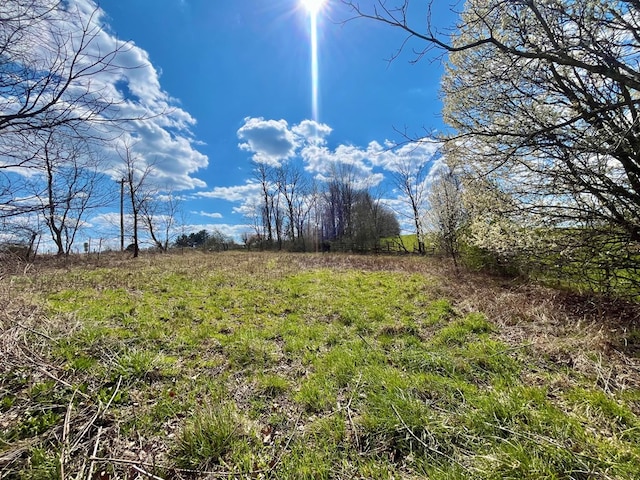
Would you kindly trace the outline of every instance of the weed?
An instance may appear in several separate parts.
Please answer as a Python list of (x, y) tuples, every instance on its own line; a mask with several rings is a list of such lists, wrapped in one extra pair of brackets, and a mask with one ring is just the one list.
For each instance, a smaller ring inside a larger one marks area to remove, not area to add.
[(24, 468), (18, 474), (18, 480), (55, 480), (60, 479), (59, 462), (59, 454), (56, 452), (52, 452), (39, 447), (35, 447), (29, 453), (29, 459)]
[(4, 442), (11, 442), (27, 438), (37, 436), (49, 430), (60, 422), (62, 417), (61, 414), (51, 409), (43, 409), (45, 410), (28, 411), (21, 419), (19, 424), (2, 435)]
[(281, 376), (273, 374), (260, 374), (257, 378), (257, 393), (269, 397), (275, 397), (288, 391), (290, 386), (290, 382)]
[(177, 465), (184, 468), (205, 470), (211, 468), (219, 463), (225, 455), (234, 450), (241, 439), (244, 432), (244, 426), (241, 418), (235, 408), (231, 405), (218, 403), (203, 408), (193, 414), (184, 427), (177, 438), (173, 453)]
[(139, 380), (145, 380), (149, 374), (153, 371), (156, 366), (158, 357), (157, 355), (150, 351), (141, 349), (135, 349), (125, 353), (118, 358), (116, 368), (114, 373), (116, 378), (120, 376), (126, 379)]
[(15, 396), (7, 395), (3, 395), (2, 399), (0, 399), (0, 412), (5, 412), (7, 411), (15, 404), (16, 398)]

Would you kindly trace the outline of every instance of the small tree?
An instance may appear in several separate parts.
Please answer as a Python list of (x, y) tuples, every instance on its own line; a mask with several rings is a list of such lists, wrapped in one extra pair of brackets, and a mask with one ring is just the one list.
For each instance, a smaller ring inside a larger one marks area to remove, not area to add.
[(418, 250), (420, 254), (424, 254), (425, 250), (424, 227), (423, 223), (427, 200), (427, 180), (431, 164), (432, 158), (410, 156), (402, 159), (396, 164), (391, 166), (392, 170), (391, 177), (394, 184), (401, 194), (401, 197), (408, 208), (410, 218), (414, 226), (418, 244)]
[(151, 239), (156, 247), (162, 252), (167, 252), (176, 224), (177, 218), (180, 208), (180, 202), (176, 197), (170, 194), (166, 195), (162, 195), (157, 191), (152, 191), (147, 193), (140, 205), (140, 214), (142, 222)]
[(148, 178), (153, 169), (153, 165), (147, 163), (140, 157), (133, 152), (133, 146), (126, 142), (119, 148), (118, 153), (123, 163), (122, 176), (127, 186), (132, 218), (133, 256), (136, 259), (139, 255), (139, 224), (141, 211), (143, 210), (145, 202), (149, 201), (150, 194), (147, 188)]
[(58, 255), (69, 255), (78, 232), (88, 211), (107, 205), (111, 198), (107, 189), (103, 187), (97, 161), (85, 142), (73, 138), (61, 137), (54, 132), (48, 132), (43, 140), (44, 144), (38, 158), (45, 182), (42, 186), (38, 176), (34, 182), (35, 196), (40, 200), (41, 210), (46, 225), (56, 246)]
[(295, 244), (297, 240), (303, 245), (303, 231), (305, 218), (308, 213), (304, 200), (308, 190), (308, 183), (305, 175), (301, 168), (295, 165), (288, 163), (280, 166), (276, 171), (276, 175), (278, 188), (284, 200), (286, 221), (286, 235), (291, 242)]
[(459, 177), (455, 175), (451, 169), (446, 166), (437, 171), (428, 195), (429, 207), (427, 216), (435, 233), (438, 244), (441, 250), (452, 259), (457, 269), (461, 243), (462, 231), (467, 221), (467, 214), (464, 207), (462, 185)]

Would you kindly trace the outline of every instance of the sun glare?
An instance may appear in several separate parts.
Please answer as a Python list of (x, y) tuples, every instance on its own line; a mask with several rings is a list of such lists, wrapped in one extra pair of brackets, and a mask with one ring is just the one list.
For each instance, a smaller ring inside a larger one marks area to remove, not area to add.
[(307, 11), (309, 15), (311, 58), (311, 98), (312, 118), (317, 122), (319, 118), (318, 98), (319, 84), (318, 53), (318, 18), (319, 14), (327, 0), (299, 0), (302, 7)]
[(300, 1), (302, 5), (310, 14), (315, 15), (320, 11), (322, 7), (325, 2), (325, 0), (300, 0)]

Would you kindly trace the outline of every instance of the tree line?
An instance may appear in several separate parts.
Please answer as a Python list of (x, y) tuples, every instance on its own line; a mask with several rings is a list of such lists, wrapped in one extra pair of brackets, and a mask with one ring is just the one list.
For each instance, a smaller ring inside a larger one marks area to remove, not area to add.
[(366, 251), (379, 243), (380, 239), (400, 235), (400, 225), (396, 215), (358, 175), (354, 166), (340, 162), (332, 165), (328, 177), (320, 181), (309, 174), (298, 164), (286, 163), (275, 166), (260, 162), (253, 162), (254, 181), (259, 187), (260, 194), (256, 203), (250, 206), (245, 213), (252, 225), (252, 232), (248, 232), (242, 237), (245, 244), (262, 248), (286, 249), (297, 251), (315, 251), (332, 248)]

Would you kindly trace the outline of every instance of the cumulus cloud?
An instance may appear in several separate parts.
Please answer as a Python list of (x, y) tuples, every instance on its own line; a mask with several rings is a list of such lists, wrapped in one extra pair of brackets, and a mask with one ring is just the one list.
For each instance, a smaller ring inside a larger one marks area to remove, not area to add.
[(266, 120), (262, 117), (246, 117), (242, 126), (237, 132), (238, 138), (243, 141), (239, 146), (242, 150), (252, 152), (254, 161), (277, 167), (287, 160), (299, 154), (299, 149), (312, 146), (319, 147), (326, 143), (326, 139), (332, 130), (331, 126), (312, 120), (306, 119), (297, 124), (290, 126), (286, 120)]
[(307, 119), (292, 127), (292, 132), (299, 137), (300, 137), (306, 142), (312, 144), (324, 144), (326, 141), (326, 137), (332, 132), (332, 128), (325, 124), (312, 120)]
[(423, 138), (412, 142), (408, 142), (397, 146), (386, 140), (384, 147), (376, 142), (370, 143), (368, 150), (373, 164), (391, 172), (395, 172), (401, 169), (405, 169), (411, 167), (415, 168), (436, 160), (439, 156), (439, 152), (442, 146), (440, 142), (431, 138)]
[[(208, 166), (208, 157), (197, 150), (198, 143), (191, 130), (196, 121), (161, 85), (159, 72), (151, 62), (148, 52), (131, 42), (124, 42), (111, 33), (107, 16), (94, 0), (70, 0), (61, 3), (60, 9), (50, 11), (48, 19), (52, 22), (51, 32), (57, 32), (58, 36), (47, 39), (47, 35), (54, 35), (42, 27), (35, 34), (38, 40), (20, 45), (33, 59), (51, 59), (57, 54), (60, 38), (74, 38), (65, 48), (78, 45), (79, 34), (83, 29), (89, 32), (85, 49), (76, 60), (75, 70), (87, 73), (73, 80), (66, 93), (60, 100), (59, 108), (81, 115), (89, 115), (92, 106), (76, 99), (95, 99), (96, 105), (106, 106), (90, 115), (97, 121), (83, 125), (85, 138), (103, 140), (94, 143), (100, 154), (102, 171), (116, 178), (121, 161), (115, 148), (123, 141), (130, 142), (141, 157), (154, 162), (154, 179), (159, 186), (174, 190), (190, 189), (206, 185), (196, 177), (197, 172)], [(0, 98), (5, 105), (19, 104), (4, 96), (9, 92), (0, 92)], [(73, 56), (69, 55), (65, 60), (68, 69)], [(104, 57), (108, 63), (95, 61)], [(58, 2), (51, 1), (51, 6)]]
[(276, 167), (293, 158), (301, 158), (306, 170), (314, 174), (319, 180), (329, 176), (337, 164), (349, 165), (362, 176), (367, 176), (377, 182), (382, 180), (381, 176), (372, 172), (377, 168), (389, 171), (394, 171), (409, 163), (417, 165), (432, 161), (440, 147), (439, 142), (426, 138), (400, 145), (396, 145), (386, 140), (382, 142), (374, 141), (363, 147), (349, 144), (342, 144), (330, 149), (327, 139), (333, 130), (329, 125), (306, 119), (297, 124), (290, 125), (286, 120), (266, 119), (262, 117), (245, 117), (243, 125), (237, 130), (237, 135), (241, 142), (238, 146), (243, 150), (251, 152), (254, 161)]
[(245, 141), (239, 144), (240, 149), (253, 152), (253, 159), (258, 162), (267, 164), (277, 166), (283, 161), (295, 155), (295, 151), (298, 144), (296, 136), (289, 127), (287, 120), (266, 120), (261, 117), (255, 118), (247, 117), (244, 124), (237, 132), (238, 138)]
[(236, 186), (220, 187), (215, 187), (210, 191), (198, 192), (195, 196), (207, 198), (223, 199), (232, 202), (243, 201), (250, 197), (253, 197), (259, 194), (261, 188), (259, 184), (248, 180), (245, 184)]

